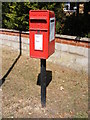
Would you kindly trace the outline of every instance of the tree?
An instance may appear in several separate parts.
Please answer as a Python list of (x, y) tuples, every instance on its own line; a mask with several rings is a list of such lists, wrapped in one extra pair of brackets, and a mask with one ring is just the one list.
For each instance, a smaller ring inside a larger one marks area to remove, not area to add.
[(64, 18), (63, 8), (63, 4), (62, 3), (58, 3), (44, 2), (33, 2), (35, 3), (31, 2), (32, 3), (28, 2), (20, 2), (22, 3), (18, 2), (12, 2), (7, 3), (3, 3), (3, 10), (2, 8), (3, 15), (2, 20), (3, 18), (3, 28), (8, 28), (12, 29), (21, 30), (26, 31), (24, 30), (29, 30), (29, 10), (33, 9), (31, 10), (41, 9), (39, 10), (43, 9), (47, 9), (52, 10), (55, 12), (56, 22), (56, 31), (57, 33), (61, 33), (62, 29), (61, 31), (62, 27), (62, 22)]
[(66, 17), (65, 21), (64, 22), (64, 26), (62, 30), (63, 35), (64, 34), (77, 36), (82, 37), (86, 37), (87, 36), (88, 38), (88, 33), (90, 33), (90, 14), (87, 13), (90, 12), (90, 2), (86, 2), (88, 3), (83, 3), (84, 5), (84, 14), (80, 14), (79, 11), (79, 4), (81, 3), (77, 3), (77, 15), (74, 14), (74, 13), (71, 15)]
[[(28, 26), (27, 13), (26, 15), (27, 8), (25, 7), (25, 3), (21, 2), (23, 3), (11, 2), (13, 3), (7, 3), (7, 6), (5, 2), (4, 4), (3, 2), (3, 28), (4, 26), (11, 29), (22, 30), (26, 29), (27, 24)], [(5, 11), (4, 9), (5, 7), (6, 9)], [(8, 6), (8, 10), (7, 8)]]

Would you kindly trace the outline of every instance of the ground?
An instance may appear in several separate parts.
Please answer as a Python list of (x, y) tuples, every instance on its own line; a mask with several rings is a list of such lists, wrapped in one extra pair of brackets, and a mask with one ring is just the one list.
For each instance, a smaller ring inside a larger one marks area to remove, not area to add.
[[(48, 71), (52, 71), (52, 80), (48, 86), (47, 85), (47, 89), (46, 108), (42, 108), (41, 105), (41, 96), (40, 92), (41, 88), (37, 83), (38, 74), (40, 73), (40, 60), (38, 59), (33, 59), (23, 54), (17, 61), (9, 74), (6, 76), (5, 81), (2, 86), (3, 95), (2, 98), (2, 114), (3, 118), (69, 118), (87, 118), (88, 116), (88, 75), (82, 71), (76, 71), (72, 69), (70, 69), (48, 61), (47, 64), (47, 69)], [(18, 56), (19, 52), (12, 49), (8, 47), (3, 47), (2, 50), (2, 77), (5, 75), (12, 65)]]

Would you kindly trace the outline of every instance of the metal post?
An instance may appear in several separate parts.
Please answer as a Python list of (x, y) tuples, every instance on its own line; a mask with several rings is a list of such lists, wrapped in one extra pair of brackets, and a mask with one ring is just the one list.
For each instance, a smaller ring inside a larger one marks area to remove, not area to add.
[(41, 101), (42, 107), (46, 107), (46, 59), (41, 59)]
[(22, 31), (20, 31), (20, 42), (19, 40), (20, 44), (20, 47), (19, 45), (20, 51), (20, 55), (22, 55), (22, 46), (21, 48), (22, 44), (21, 37)]

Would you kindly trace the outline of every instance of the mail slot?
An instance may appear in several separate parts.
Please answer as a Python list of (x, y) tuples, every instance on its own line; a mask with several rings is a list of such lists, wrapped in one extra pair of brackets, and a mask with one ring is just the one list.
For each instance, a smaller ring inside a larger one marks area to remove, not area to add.
[(29, 13), (29, 31), (30, 47), (30, 56), (33, 58), (47, 59), (48, 57), (54, 53), (55, 49), (55, 15), (53, 11), (47, 10), (30, 10)]

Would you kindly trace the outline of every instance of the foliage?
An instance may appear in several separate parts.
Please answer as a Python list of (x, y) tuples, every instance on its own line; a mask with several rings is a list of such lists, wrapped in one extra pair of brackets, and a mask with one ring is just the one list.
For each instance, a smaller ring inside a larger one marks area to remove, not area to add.
[(83, 37), (89, 37), (90, 29), (90, 14), (87, 13), (90, 11), (90, 2), (88, 3), (84, 3), (84, 14), (80, 14), (78, 15), (72, 14), (71, 16), (67, 16), (65, 19), (63, 28), (62, 29), (62, 34), (66, 34), (71, 35)]
[(56, 21), (57, 21), (56, 24), (56, 32), (59, 33), (61, 32), (61, 27), (60, 27), (61, 25), (62, 17), (64, 14), (62, 8), (62, 3), (53, 3), (47, 2), (49, 3), (45, 2), (33, 2), (35, 3), (31, 2), (32, 3), (28, 2), (21, 2), (23, 3), (17, 2), (10, 2), (8, 3), (3, 3), (3, 27), (6, 28), (21, 30), (25, 31), (28, 30), (29, 30), (29, 10), (43, 9), (47, 9), (55, 11)]
[(67, 16), (64, 14), (63, 7), (64, 3), (58, 2), (9, 2), (5, 3), (4, 1), (2, 8), (2, 21), (3, 25), (2, 23), (3, 28), (8, 28), (13, 29), (26, 31), (29, 30), (29, 10), (43, 9), (47, 9), (51, 10), (55, 12), (56, 22), (56, 33), (61, 34), (75, 35), (80, 36), (87, 36), (90, 32), (90, 15), (88, 15), (88, 11), (90, 11), (90, 2), (88, 3), (84, 3), (84, 14), (80, 15), (80, 14), (76, 16), (75, 14), (71, 15), (72, 16)]
[(62, 33), (65, 34), (77, 36), (83, 37), (87, 35), (88, 35), (88, 34), (90, 31), (90, 24), (89, 19), (90, 21), (90, 17), (89, 14), (86, 18), (84, 15), (80, 15), (77, 17), (73, 15), (68, 17), (67, 17), (65, 21), (64, 26), (62, 30)]

